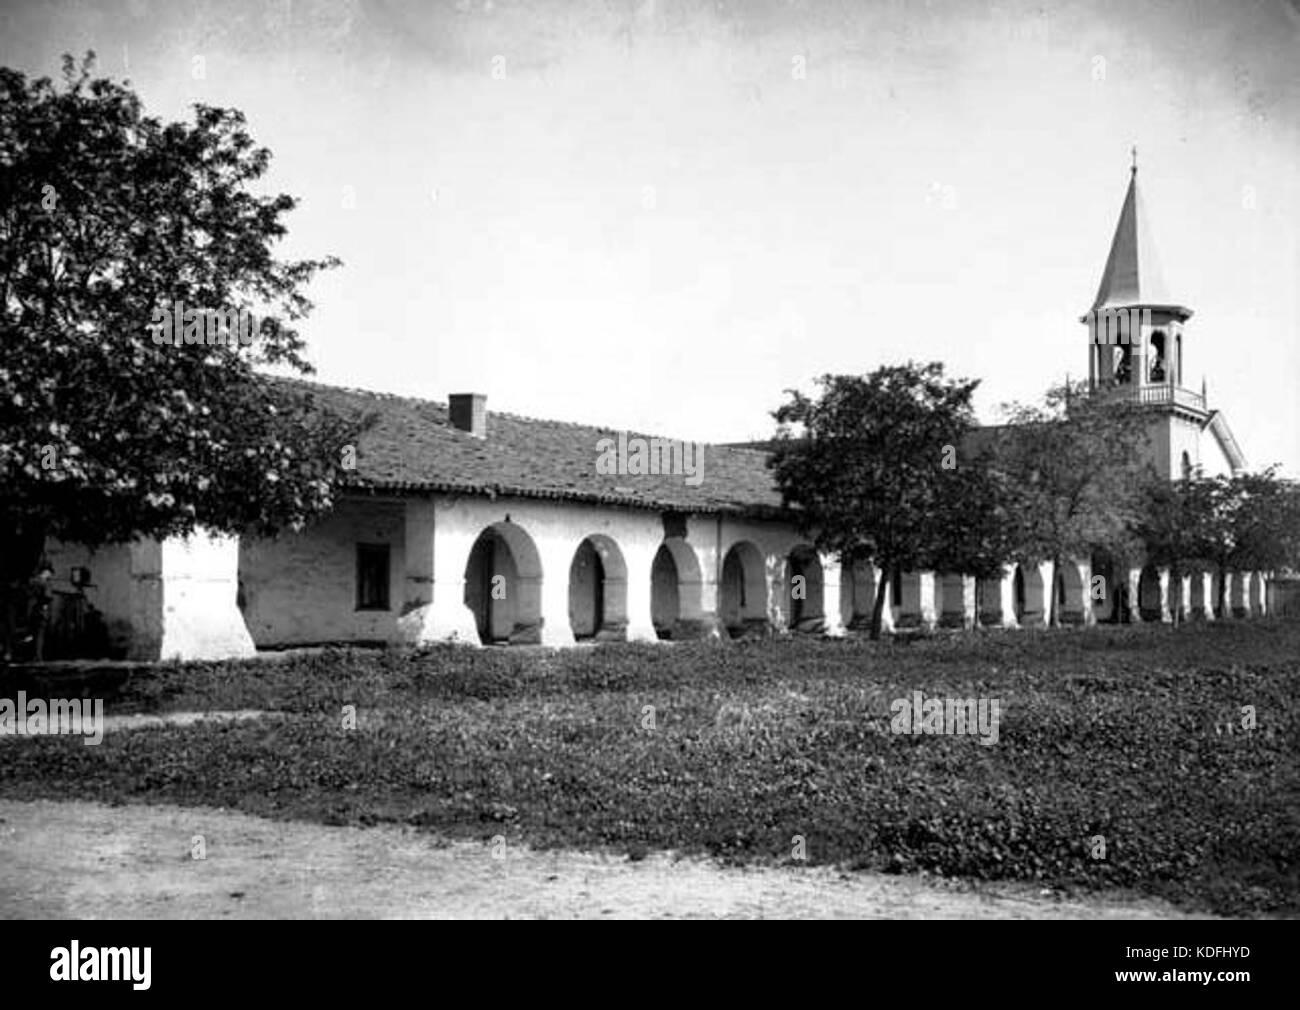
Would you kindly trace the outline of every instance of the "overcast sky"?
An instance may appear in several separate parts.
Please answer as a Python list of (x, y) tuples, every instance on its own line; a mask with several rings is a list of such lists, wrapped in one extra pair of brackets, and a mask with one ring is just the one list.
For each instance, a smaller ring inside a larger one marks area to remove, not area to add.
[(345, 265), (312, 284), (317, 308), (304, 330), (321, 381), (444, 399), (448, 392), (484, 391), (491, 409), (718, 441), (767, 436), (784, 390), (826, 372), (866, 372), (887, 361), (942, 359), (952, 373), (983, 378), (978, 405), (989, 421), (1002, 401), (1035, 398), (1054, 380), (1087, 374), (1086, 331), (1077, 319), (1091, 305), (1128, 180), (1130, 145), (1139, 147), (1139, 180), (1170, 293), (1195, 311), (1185, 338), (1185, 383), (1198, 389), (1203, 373), (1253, 467), (1276, 461), (1300, 475), (1300, 4), (1297, 0), (1143, 3), (651, 1), (245, 2), (155, 1), (10, 3), (0, 13), (0, 65), (56, 76), (60, 53), (97, 50), (101, 72), (131, 80), (151, 113), (176, 119), (193, 100), (243, 109), (255, 138), (274, 152), (271, 185), (300, 198), (286, 254), (341, 256)]

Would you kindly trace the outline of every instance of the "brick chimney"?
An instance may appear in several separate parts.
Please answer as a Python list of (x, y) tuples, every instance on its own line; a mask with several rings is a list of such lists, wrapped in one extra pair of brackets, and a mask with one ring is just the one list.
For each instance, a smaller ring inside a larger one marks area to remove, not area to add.
[(487, 417), (486, 410), (486, 395), (477, 393), (449, 394), (449, 414), (452, 425), (459, 430), (465, 431), (479, 438), (485, 438)]

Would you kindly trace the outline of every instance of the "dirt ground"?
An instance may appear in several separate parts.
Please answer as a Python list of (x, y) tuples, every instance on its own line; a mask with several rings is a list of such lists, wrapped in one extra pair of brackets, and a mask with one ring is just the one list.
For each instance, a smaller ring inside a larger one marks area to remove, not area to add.
[[(467, 842), (447, 843), (431, 835), (397, 827), (351, 828), (271, 821), (222, 810), (150, 806), (112, 807), (86, 802), (0, 801), (0, 918), (677, 918), (1183, 918), (1183, 914), (1163, 903), (1125, 899), (1065, 901), (1043, 896), (1030, 886), (972, 888), (928, 879), (839, 872), (828, 867), (724, 869), (707, 860), (656, 854), (640, 861), (598, 854), (540, 851)], [(205, 859), (192, 858), (195, 835), (203, 835)]]

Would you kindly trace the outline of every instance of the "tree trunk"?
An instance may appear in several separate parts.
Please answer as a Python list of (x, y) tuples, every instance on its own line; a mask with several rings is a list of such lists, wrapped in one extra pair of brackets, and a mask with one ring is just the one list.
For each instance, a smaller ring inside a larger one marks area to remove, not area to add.
[(877, 642), (881, 636), (883, 611), (884, 603), (892, 578), (893, 567), (887, 564), (882, 566), (873, 606), (870, 635), (870, 639)]

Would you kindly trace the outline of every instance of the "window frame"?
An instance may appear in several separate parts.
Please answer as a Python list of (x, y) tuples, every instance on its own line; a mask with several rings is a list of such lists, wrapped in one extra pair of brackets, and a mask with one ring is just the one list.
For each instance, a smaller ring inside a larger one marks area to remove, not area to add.
[[(383, 612), (391, 610), (391, 545), (387, 543), (357, 542), (355, 554), (355, 612)], [(365, 593), (366, 585), (367, 559), (374, 559), (382, 556), (382, 579), (378, 584), (381, 594), (382, 603), (367, 600)]]

